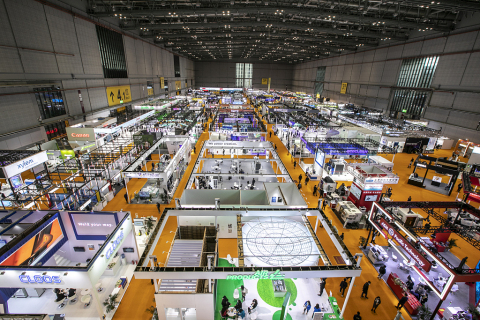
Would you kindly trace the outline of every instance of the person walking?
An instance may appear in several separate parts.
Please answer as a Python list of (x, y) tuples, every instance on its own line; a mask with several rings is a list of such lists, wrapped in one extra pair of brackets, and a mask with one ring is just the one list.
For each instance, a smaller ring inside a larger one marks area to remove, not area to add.
[(360, 313), (358, 310), (357, 314), (354, 315), (353, 320), (362, 320), (362, 316), (361, 318)]
[(380, 296), (377, 296), (374, 301), (373, 304), (371, 311), (373, 311), (375, 314), (376, 312), (377, 307), (381, 304), (381, 300)]
[(306, 176), (305, 181), (305, 185), (307, 185), (309, 181), (310, 180), (308, 176)]
[(413, 157), (410, 161), (410, 162), (407, 168), (411, 168), (412, 165), (414, 161)]
[(325, 288), (326, 282), (324, 279), (321, 279), (320, 282), (320, 291), (318, 295), (318, 296), (322, 296), (323, 292)]
[(194, 153), (195, 155), (196, 153), (196, 147), (195, 146), (193, 147)]
[(124, 197), (126, 201), (127, 204), (128, 202), (128, 196), (126, 192), (124, 195)]
[(408, 201), (412, 201), (412, 197), (410, 195), (407, 200)]
[(156, 205), (158, 213), (160, 213), (160, 203), (157, 202)]
[(326, 202), (327, 201), (323, 200), (322, 205), (322, 211), (324, 211), (326, 206)]
[(317, 196), (317, 192), (318, 188), (317, 185), (314, 185), (313, 190), (313, 196)]
[(401, 310), (404, 305), (408, 300), (408, 295), (406, 292), (404, 295), (399, 301), (396, 307), (399, 310)]
[(295, 159), (294, 164), (294, 169), (296, 169), (296, 168), (297, 163)]
[(272, 137), (272, 132), (271, 130), (269, 134), (270, 138)]
[(299, 183), (301, 183), (303, 177), (301, 173), (299, 176)]
[(386, 266), (384, 265), (382, 265), (379, 270), (378, 279), (380, 279), (385, 275), (386, 271)]
[(340, 285), (340, 289), (339, 293), (340, 292), (342, 297), (344, 296), (345, 290), (348, 286), (348, 284), (346, 280), (348, 279), (344, 278), (341, 282)]
[(365, 298), (369, 299), (368, 298), (368, 290), (371, 283), (371, 281), (367, 281), (363, 286), (362, 290), (362, 294), (361, 297), (364, 297), (365, 294)]
[(458, 193), (462, 190), (463, 186), (461, 182), (458, 186), (457, 190), (457, 194)]
[(304, 309), (303, 314), (308, 314), (308, 313), (311, 308), (311, 304), (309, 300), (307, 300), (304, 305)]
[(313, 318), (315, 313), (317, 312), (321, 312), (321, 309), (318, 303), (317, 303), (314, 308), (312, 315), (312, 320)]
[(340, 236), (340, 237), (343, 242), (344, 238), (344, 234), (343, 232)]
[(302, 184), (300, 183), (299, 182), (297, 186), (299, 190), (302, 188)]
[(424, 233), (426, 234), (429, 230), (431, 226), (430, 223), (426, 223), (424, 227), (425, 229)]

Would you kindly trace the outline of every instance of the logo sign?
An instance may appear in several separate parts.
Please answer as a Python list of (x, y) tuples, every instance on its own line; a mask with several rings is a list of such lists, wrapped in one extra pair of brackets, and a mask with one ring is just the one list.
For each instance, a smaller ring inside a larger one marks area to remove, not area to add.
[(415, 262), (419, 264), (421, 268), (428, 272), (430, 271), (432, 264), (425, 258), (420, 254), (418, 250), (411, 245), (403, 236), (388, 223), (385, 219), (381, 218), (380, 221), (380, 225), (404, 250), (413, 258)]
[(247, 275), (237, 274), (227, 275), (227, 276), (226, 280), (230, 280), (251, 279), (262, 279), (277, 280), (281, 280), (285, 279), (285, 275), (280, 273), (280, 272), (279, 268), (274, 272), (269, 272), (264, 270), (258, 271), (257, 271), (253, 274)]
[(75, 141), (95, 141), (95, 136), (94, 129), (92, 128), (82, 128), (68, 127), (66, 129), (68, 140)]
[(107, 260), (110, 258), (115, 251), (116, 249), (121, 243), (124, 237), (123, 231), (122, 230), (115, 240), (113, 240), (113, 243), (110, 243), (109, 247), (107, 250), (105, 255)]
[(11, 164), (3, 168), (4, 172), (6, 178), (9, 178), (19, 174), (47, 161), (48, 161), (48, 157), (46, 151), (43, 151), (26, 158), (25, 158), (20, 161)]
[(130, 85), (124, 85), (126, 86), (121, 86), (107, 87), (106, 90), (107, 97), (109, 106), (112, 106), (132, 101)]
[(59, 284), (62, 282), (59, 276), (38, 275), (28, 276), (30, 275), (19, 275), (20, 282), (25, 283), (36, 283), (41, 284), (43, 283), (50, 284), (54, 283)]

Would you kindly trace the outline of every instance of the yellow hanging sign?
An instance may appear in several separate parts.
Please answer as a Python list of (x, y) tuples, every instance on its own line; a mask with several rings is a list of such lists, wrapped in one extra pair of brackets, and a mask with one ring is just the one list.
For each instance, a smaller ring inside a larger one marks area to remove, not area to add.
[(180, 90), (181, 88), (181, 81), (175, 81), (175, 88), (176, 90)]
[(342, 82), (341, 87), (340, 93), (342, 94), (346, 94), (347, 86), (349, 84), (345, 83)]
[(127, 86), (121, 86), (107, 87), (106, 90), (107, 97), (109, 106), (112, 106), (132, 101), (130, 85), (125, 85)]
[(262, 78), (262, 85), (267, 85), (268, 83), (268, 78)]
[(147, 91), (148, 96), (154, 95), (154, 89), (152, 88), (148, 88)]
[(163, 89), (164, 89), (165, 85), (164, 80), (165, 82), (164, 77), (160, 77), (160, 88)]

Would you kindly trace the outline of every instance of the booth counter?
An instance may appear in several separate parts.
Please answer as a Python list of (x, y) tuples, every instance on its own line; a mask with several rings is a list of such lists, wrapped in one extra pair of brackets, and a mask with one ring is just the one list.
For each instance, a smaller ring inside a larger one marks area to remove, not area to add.
[(406, 286), (404, 282), (400, 279), (396, 273), (390, 273), (387, 280), (387, 283), (397, 297), (399, 299), (403, 297), (406, 292), (408, 295), (408, 300), (404, 306), (406, 308), (410, 315), (415, 315), (418, 313), (418, 309), (421, 305), (415, 296), (405, 290)]

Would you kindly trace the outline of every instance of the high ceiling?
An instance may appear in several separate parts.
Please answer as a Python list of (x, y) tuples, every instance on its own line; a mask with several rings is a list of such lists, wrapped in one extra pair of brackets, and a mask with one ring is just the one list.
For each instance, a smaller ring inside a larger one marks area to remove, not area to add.
[(354, 51), (363, 46), (375, 47), (387, 41), (406, 40), (411, 31), (452, 31), (462, 12), (480, 11), (480, 2), (464, 0), (373, 0), (300, 0), (254, 1), (250, 0), (200, 1), (125, 0), (121, 1), (99, 0), (89, 0), (89, 12), (98, 17), (112, 17), (118, 19), (121, 27), (125, 30), (136, 30), (141, 37), (151, 39), (171, 50), (194, 60), (218, 60), (243, 59), (297, 63), (346, 51)]

